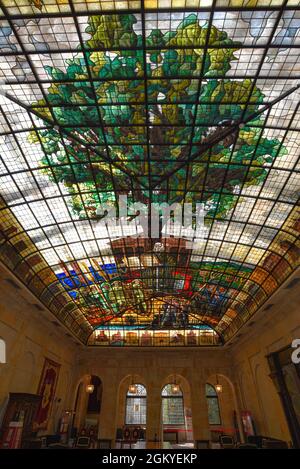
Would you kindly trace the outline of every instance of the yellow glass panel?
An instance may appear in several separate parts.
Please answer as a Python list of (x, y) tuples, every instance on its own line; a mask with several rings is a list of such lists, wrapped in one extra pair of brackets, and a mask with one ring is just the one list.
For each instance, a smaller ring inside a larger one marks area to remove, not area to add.
[(158, 4), (158, 0), (145, 0), (145, 8), (157, 8)]
[(260, 6), (260, 7), (265, 6), (266, 8), (270, 6), (278, 6), (282, 5), (283, 1), (284, 0), (218, 0), (217, 5), (218, 7), (222, 6), (227, 7), (245, 7), (250, 9), (255, 7)]
[(172, 0), (172, 7), (184, 7), (186, 2), (184, 1), (186, 0)]

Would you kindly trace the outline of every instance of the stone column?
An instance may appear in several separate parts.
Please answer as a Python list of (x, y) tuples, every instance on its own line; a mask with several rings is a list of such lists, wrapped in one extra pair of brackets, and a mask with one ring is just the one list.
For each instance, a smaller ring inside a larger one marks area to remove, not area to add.
[(105, 439), (111, 439), (114, 447), (114, 445), (116, 434), (116, 426), (118, 402), (118, 387), (115, 381), (112, 377), (108, 377), (104, 380), (102, 380), (103, 389), (102, 394), (101, 410), (100, 412), (99, 421), (98, 438)]
[(240, 400), (238, 397), (240, 393), (236, 392), (238, 391), (238, 383), (236, 382), (232, 382), (232, 390), (233, 396), (234, 406), (236, 413), (236, 417), (238, 426), (238, 430), (240, 437), (241, 442), (243, 443), (245, 442), (244, 431), (243, 429), (241, 416), (240, 409)]
[(205, 383), (200, 381), (196, 378), (194, 378), (191, 383), (191, 408), (192, 412), (193, 434), (195, 440), (199, 439), (203, 439), (210, 440), (210, 431), (208, 419), (208, 411), (205, 393)]
[(162, 426), (161, 417), (161, 388), (156, 385), (150, 385), (147, 389), (147, 409), (146, 432), (146, 441), (153, 441), (157, 438), (157, 441), (161, 441), (162, 435), (162, 431), (161, 424)]
[(88, 399), (89, 395), (86, 391), (86, 387), (90, 382), (90, 377), (89, 375), (85, 375), (80, 388), (79, 393), (76, 410), (75, 408), (76, 415), (75, 413), (74, 423), (74, 427), (76, 427), (79, 432), (81, 428), (85, 426), (85, 422), (87, 411)]

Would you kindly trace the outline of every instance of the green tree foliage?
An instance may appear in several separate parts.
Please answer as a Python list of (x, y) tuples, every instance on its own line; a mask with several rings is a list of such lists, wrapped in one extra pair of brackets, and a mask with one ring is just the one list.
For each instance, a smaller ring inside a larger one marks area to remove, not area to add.
[[(134, 200), (160, 202), (182, 201), (187, 190), (185, 201), (205, 201), (209, 208), (209, 214), (219, 218), (224, 217), (235, 206), (237, 187), (262, 184), (267, 175), (267, 164), (284, 152), (278, 140), (265, 138), (259, 128), (263, 118), (256, 118), (255, 127), (247, 125), (239, 131), (234, 149), (232, 145), (235, 138), (225, 140), (214, 146), (211, 152), (199, 154), (199, 143), (209, 140), (223, 124), (248, 117), (258, 109), (264, 95), (249, 79), (239, 80), (224, 78), (235, 58), (234, 53), (240, 47), (224, 33), (212, 25), (205, 54), (208, 30), (208, 25), (201, 26), (196, 15), (192, 14), (185, 18), (174, 31), (163, 32), (158, 29), (152, 30), (146, 38), (147, 54), (143, 50), (143, 38), (136, 27), (137, 19), (133, 14), (90, 16), (86, 32), (90, 37), (85, 43), (87, 64), (81, 52), (66, 61), (66, 71), (47, 66), (45, 68), (50, 77), (59, 81), (52, 84), (47, 91), (47, 101), (53, 106), (52, 113), (44, 100), (39, 101), (38, 113), (55, 120), (83, 142), (96, 148), (97, 153), (69, 138), (64, 138), (64, 146), (58, 130), (53, 129), (30, 133), (30, 141), (42, 143), (45, 155), (41, 160), (42, 170), (51, 180), (64, 184), (72, 197), (72, 210), (81, 217), (95, 217), (97, 208), (104, 202), (115, 201), (117, 193), (127, 193), (133, 185), (129, 174), (140, 181), (134, 193)], [(172, 172), (168, 180), (168, 200), (165, 184), (157, 185), (154, 192), (149, 191), (148, 183), (157, 181)], [(178, 162), (191, 156), (196, 157), (187, 174), (185, 168), (177, 169)], [(199, 99), (196, 103), (199, 84), (198, 78), (203, 73)], [(90, 74), (95, 81), (93, 90), (89, 80)], [(110, 165), (107, 161), (108, 156), (116, 164)], [(144, 79), (145, 65), (147, 78), (145, 87)], [(150, 158), (146, 155), (149, 142)], [(193, 143), (191, 151), (189, 145), (191, 138)], [(149, 104), (145, 107), (146, 97)], [(83, 193), (79, 197), (78, 189)]]

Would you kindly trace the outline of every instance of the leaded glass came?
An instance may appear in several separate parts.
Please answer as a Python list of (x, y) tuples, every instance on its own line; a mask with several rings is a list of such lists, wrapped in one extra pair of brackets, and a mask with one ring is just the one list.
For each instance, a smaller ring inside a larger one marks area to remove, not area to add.
[(136, 393), (131, 393), (133, 392), (128, 391), (126, 397), (126, 406), (125, 425), (146, 425), (146, 411), (147, 399), (146, 388), (140, 384), (136, 384)]
[(184, 412), (184, 405), (182, 392), (179, 388), (179, 391), (175, 393), (173, 392), (173, 388), (172, 384), (168, 384), (163, 388), (162, 393), (162, 405), (163, 425), (185, 425)]
[(220, 411), (219, 404), (218, 395), (214, 387), (210, 384), (206, 384), (206, 397), (208, 409), (208, 420), (210, 425), (220, 425), (221, 423)]
[[(152, 0), (125, 2), (86, 0), (2, 0), (0, 14), (0, 259), (82, 344), (107, 347), (223, 346), (300, 265), (299, 156), (298, 148), (299, 132), (299, 6), (296, 1), (190, 0)], [(204, 218), (200, 236), (195, 239), (196, 219), (185, 226), (182, 219), (177, 223), (162, 219), (160, 206), (175, 204), (186, 214), (184, 204), (203, 206)], [(157, 233), (148, 236), (146, 228), (153, 227), (149, 207), (159, 218)], [(127, 197), (126, 215), (121, 216), (119, 196)]]

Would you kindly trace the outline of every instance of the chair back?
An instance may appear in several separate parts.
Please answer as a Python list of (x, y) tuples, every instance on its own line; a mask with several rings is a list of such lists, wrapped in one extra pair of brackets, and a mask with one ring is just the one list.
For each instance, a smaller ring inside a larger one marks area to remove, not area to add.
[(91, 437), (81, 436), (77, 438), (76, 447), (79, 448), (88, 448), (90, 445), (90, 438)]
[(228, 435), (221, 435), (220, 437), (220, 441), (222, 448), (229, 448), (227, 449), (233, 448), (235, 447), (234, 440), (232, 436)]
[(132, 439), (136, 440), (140, 439), (140, 429), (137, 427), (133, 429), (132, 434)]
[(123, 439), (128, 440), (132, 439), (131, 438), (131, 429), (129, 427), (125, 427), (123, 430)]
[(52, 443), (51, 445), (50, 443), (46, 449), (68, 449), (66, 450), (72, 449), (65, 444), (59, 443)]

